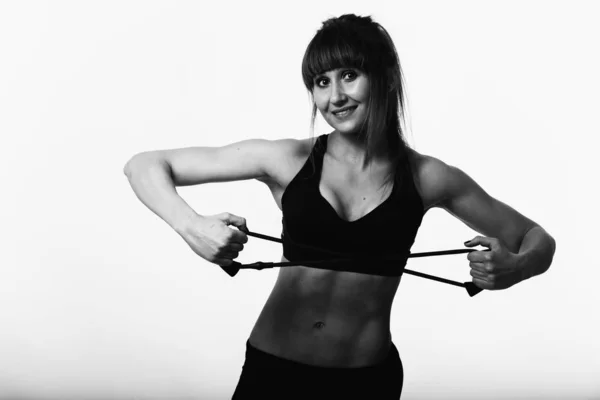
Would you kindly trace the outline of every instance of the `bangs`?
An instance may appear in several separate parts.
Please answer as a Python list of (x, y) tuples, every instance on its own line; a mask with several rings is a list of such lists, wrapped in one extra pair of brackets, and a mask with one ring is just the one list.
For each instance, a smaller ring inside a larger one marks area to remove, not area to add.
[(314, 82), (314, 78), (323, 73), (337, 68), (348, 67), (356, 68), (366, 72), (368, 68), (368, 54), (363, 43), (358, 39), (352, 37), (349, 33), (338, 30), (323, 30), (316, 35), (307, 48), (302, 65), (302, 75), (305, 86), (308, 90), (312, 90)]

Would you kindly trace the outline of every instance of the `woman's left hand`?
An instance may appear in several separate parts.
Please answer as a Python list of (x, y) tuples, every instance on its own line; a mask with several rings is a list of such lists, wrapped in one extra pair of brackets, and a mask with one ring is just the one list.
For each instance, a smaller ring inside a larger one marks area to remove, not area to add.
[(490, 237), (478, 236), (464, 243), (468, 247), (473, 247), (477, 245), (487, 246), (489, 250), (481, 250), (470, 252), (467, 257), (470, 262), (471, 269), (470, 274), (473, 278), (472, 282), (477, 286), (483, 289), (494, 290), (506, 289), (521, 281), (521, 273), (517, 266), (517, 254), (510, 252), (504, 244), (499, 239)]

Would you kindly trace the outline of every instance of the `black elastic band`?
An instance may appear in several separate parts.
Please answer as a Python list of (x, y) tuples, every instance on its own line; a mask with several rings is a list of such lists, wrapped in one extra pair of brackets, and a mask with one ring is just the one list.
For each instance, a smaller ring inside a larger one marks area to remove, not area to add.
[[(319, 260), (314, 260), (287, 262), (258, 262), (247, 264), (242, 264), (234, 261), (231, 265), (220, 267), (231, 276), (235, 276), (240, 269), (252, 269), (261, 270), (265, 268), (296, 266), (300, 265), (307, 266), (316, 265), (328, 262), (348, 261), (352, 259), (344, 258), (337, 259)], [(465, 288), (470, 296), (472, 297), (483, 290), (469, 281), (462, 283), (404, 268), (402, 272), (412, 275), (460, 287)], [(410, 253), (405, 257), (412, 258), (470, 253), (477, 250), (468, 248), (469, 249), (460, 249), (437, 251), (414, 253)], [(245, 233), (250, 236), (279, 243), (283, 243), (282, 239), (245, 230)], [(404, 261), (404, 259), (385, 258), (384, 261)], [(312, 246), (305, 246), (312, 248)]]

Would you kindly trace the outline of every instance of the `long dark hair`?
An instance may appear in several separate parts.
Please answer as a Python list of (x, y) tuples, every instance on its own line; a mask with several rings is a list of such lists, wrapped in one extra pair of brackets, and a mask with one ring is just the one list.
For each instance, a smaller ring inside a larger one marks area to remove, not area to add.
[[(308, 45), (302, 63), (302, 79), (312, 98), (315, 77), (329, 70), (346, 67), (357, 68), (368, 75), (370, 88), (370, 96), (367, 106), (367, 116), (361, 128), (361, 138), (366, 144), (366, 161), (372, 156), (369, 152), (375, 134), (385, 131), (389, 145), (392, 160), (400, 168), (410, 171), (414, 171), (414, 161), (404, 135), (405, 117), (405, 92), (399, 58), (394, 43), (386, 30), (369, 16), (359, 16), (352, 14), (345, 14), (338, 17), (326, 20)], [(313, 99), (311, 123), (311, 134), (314, 140), (314, 125), (317, 109)]]

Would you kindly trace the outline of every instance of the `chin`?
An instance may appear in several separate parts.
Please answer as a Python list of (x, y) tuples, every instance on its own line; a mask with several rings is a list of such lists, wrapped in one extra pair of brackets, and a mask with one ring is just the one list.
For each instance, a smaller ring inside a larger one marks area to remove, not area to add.
[(330, 124), (333, 128), (341, 134), (344, 135), (357, 135), (359, 131), (359, 127), (358, 129), (359, 124), (357, 123), (351, 122), (353, 123), (339, 124)]
[(336, 131), (340, 133), (341, 135), (350, 136), (354, 136), (358, 135), (358, 130), (356, 129), (347, 129), (339, 128), (335, 127)]
[(358, 118), (354, 119), (340, 123), (339, 121), (335, 121), (335, 123), (329, 123), (335, 129), (341, 134), (346, 135), (358, 135), (360, 131), (360, 127), (363, 120)]

